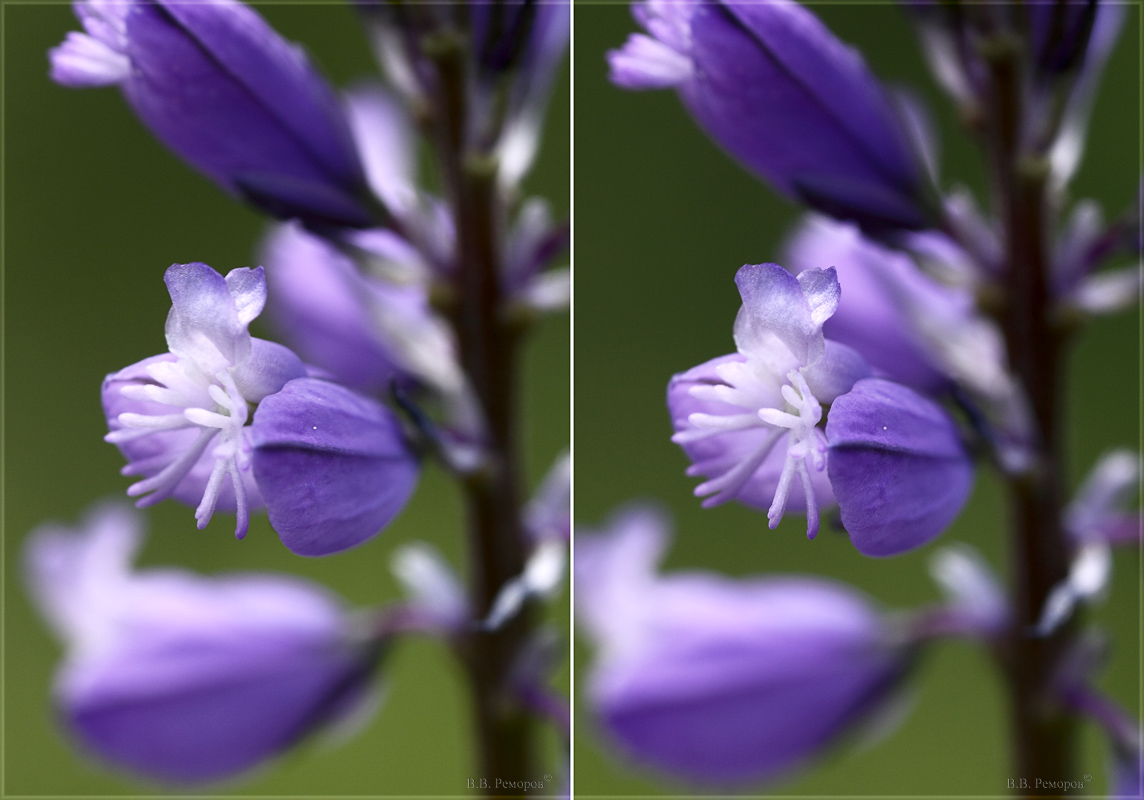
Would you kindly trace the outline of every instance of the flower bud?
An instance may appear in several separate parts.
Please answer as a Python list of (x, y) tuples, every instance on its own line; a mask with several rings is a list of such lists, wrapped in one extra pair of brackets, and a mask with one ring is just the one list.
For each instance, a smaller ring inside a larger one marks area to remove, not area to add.
[(926, 202), (922, 173), (904, 128), (884, 90), (857, 53), (835, 37), (808, 9), (790, 0), (762, 3), (670, 2), (651, 0), (633, 5), (634, 16), (651, 35), (635, 34), (622, 49), (609, 53), (612, 82), (629, 89), (676, 88), (698, 123), (730, 154), (782, 192), (834, 216), (857, 221), (870, 230), (926, 228), (931, 215)]
[(232, 0), (187, 3), (141, 0), (82, 0), (74, 7), (87, 32), (73, 33), (50, 53), (53, 79), (66, 86), (81, 87), (118, 84), (138, 117), (166, 146), (230, 192), (238, 195), (276, 217), (298, 217), (316, 224), (362, 227), (376, 223), (376, 204), (370, 197), (350, 131), (335, 95), (298, 47), (281, 38), (252, 8)]

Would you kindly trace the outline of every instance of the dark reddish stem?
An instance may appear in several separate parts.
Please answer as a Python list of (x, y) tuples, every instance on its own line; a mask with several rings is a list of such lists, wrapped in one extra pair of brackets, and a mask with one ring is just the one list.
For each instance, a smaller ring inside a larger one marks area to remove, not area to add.
[[(502, 586), (523, 571), (527, 545), (520, 520), (518, 437), (518, 381), (519, 329), (507, 319), (501, 281), (501, 242), (497, 241), (504, 211), (497, 188), (496, 160), (471, 148), (465, 133), (471, 128), (466, 95), (466, 60), (462, 36), (447, 33), (434, 36), (424, 47), (437, 66), (436, 118), (433, 123), (442, 178), (453, 209), (457, 235), (456, 263), (450, 317), (456, 331), (461, 363), (484, 417), (485, 466), (464, 480), (470, 555), (470, 598), (478, 619), (485, 618)], [(529, 614), (523, 612), (496, 631), (473, 631), (462, 646), (473, 695), (484, 789), (489, 796), (510, 796), (499, 785), (538, 779), (534, 763), (535, 720), (514, 692), (512, 669), (533, 628)]]
[(996, 204), (1001, 214), (1005, 241), (1004, 302), (1001, 317), (1009, 363), (1028, 399), (1032, 420), (1032, 461), (1028, 468), (1008, 477), (1011, 542), (1010, 562), (1014, 623), (1001, 653), (1012, 704), (1016, 790), (1020, 796), (1056, 796), (1057, 792), (1036, 790), (1037, 783), (1066, 781), (1075, 777), (1076, 719), (1053, 695), (1053, 676), (1063, 652), (1074, 637), (1074, 626), (1066, 625), (1044, 638), (1032, 635), (1051, 589), (1067, 575), (1071, 550), (1061, 523), (1063, 479), (1062, 400), (1065, 334), (1053, 325), (1048, 249), (1050, 224), (1047, 197), (1048, 168), (1044, 159), (1022, 147), (1020, 124), (1022, 116), (1021, 52), (1019, 42), (1000, 33), (984, 50), (990, 69), (988, 136)]

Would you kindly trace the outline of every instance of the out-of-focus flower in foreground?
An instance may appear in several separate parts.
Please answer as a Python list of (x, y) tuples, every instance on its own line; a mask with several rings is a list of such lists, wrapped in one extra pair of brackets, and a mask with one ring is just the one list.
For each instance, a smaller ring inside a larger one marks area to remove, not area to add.
[(587, 684), (591, 706), (602, 727), (625, 755), (637, 762), (698, 784), (733, 785), (780, 779), (822, 753), (848, 731), (889, 707), (909, 669), (913, 649), (896, 638), (876, 608), (856, 590), (830, 581), (797, 577), (732, 580), (711, 573), (685, 572), (659, 578), (654, 571), (666, 545), (667, 521), (654, 508), (630, 507), (613, 518), (603, 535), (577, 535), (574, 571), (579, 619), (599, 646)]
[(139, 514), (115, 504), (95, 507), (77, 531), (50, 524), (33, 531), (23, 552), (28, 587), (39, 609), (68, 648), (55, 677), (53, 694), (60, 720), (85, 748), (107, 763), (162, 782), (195, 783), (218, 780), (249, 770), (357, 707), (368, 698), (370, 679), (383, 649), (379, 639), (360, 635), (339, 600), (320, 587), (296, 578), (271, 575), (234, 575), (209, 578), (170, 568), (132, 571), (131, 564), (143, 538)]

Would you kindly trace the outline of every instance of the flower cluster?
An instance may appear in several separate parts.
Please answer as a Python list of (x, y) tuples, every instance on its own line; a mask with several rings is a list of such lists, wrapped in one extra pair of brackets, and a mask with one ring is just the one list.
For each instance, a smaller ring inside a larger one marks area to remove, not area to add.
[(1064, 192), (1079, 163), (1094, 95), (1125, 15), (1114, 3), (904, 4), (938, 81), (987, 155), (995, 209), (980, 211), (967, 189), (944, 189), (930, 115), (916, 96), (882, 86), (857, 51), (838, 39), (806, 6), (790, 1), (641, 0), (631, 6), (640, 31), (607, 55), (611, 83), (626, 90), (674, 90), (698, 126), (726, 153), (784, 197), (806, 207), (776, 263), (746, 264), (734, 276), (742, 304), (733, 326), (734, 350), (670, 377), (666, 399), (675, 443), (684, 451), (704, 509), (732, 501), (765, 514), (772, 529), (788, 514), (804, 512), (810, 540), (826, 525), (841, 528), (860, 555), (886, 559), (921, 548), (955, 525), (983, 464), (993, 467), (1012, 505), (1011, 589), (1002, 588), (983, 559), (965, 548), (944, 549), (932, 560), (934, 577), (949, 596), (942, 604), (887, 616), (856, 590), (824, 580), (776, 576), (735, 580), (695, 571), (656, 576), (667, 523), (653, 509), (631, 508), (611, 519), (604, 534), (579, 536), (574, 573), (579, 620), (598, 647), (586, 694), (601, 729), (626, 759), (695, 784), (734, 786), (783, 779), (855, 731), (894, 713), (916, 653), (941, 636), (969, 637), (997, 655), (1018, 718), (1017, 775), (1034, 766), (1066, 781), (1065, 759), (1036, 750), (1084, 717), (1110, 734), (1120, 786), (1139, 794), (1140, 741), (1135, 722), (1092, 687), (1097, 665), (1076, 609), (1108, 593), (1114, 545), (1140, 544), (1142, 521), (1133, 501), (1140, 473), (1140, 455), (1120, 450), (1104, 455), (1068, 504), (1059, 406), (1068, 340), (1084, 321), (1133, 306), (1140, 298), (1141, 269), (1099, 269), (1117, 256), (1139, 256), (1139, 205), (1108, 225), (1093, 201), (1072, 202)]
[[(515, 440), (504, 436), (503, 404), (514, 408), (520, 333), (543, 314), (567, 307), (570, 270), (553, 266), (568, 245), (568, 225), (554, 221), (545, 200), (523, 197), (521, 184), (535, 159), (549, 96), (570, 35), (570, 4), (508, 1), (447, 6), (362, 3), (356, 9), (382, 74), (341, 93), (325, 81), (301, 47), (284, 39), (251, 7), (235, 0), (78, 0), (73, 7), (82, 27), (49, 52), (51, 79), (72, 89), (117, 86), (136, 117), (169, 150), (232, 196), (274, 219), (258, 252), (262, 266), (220, 272), (203, 263), (172, 264), (163, 276), (172, 303), (165, 324), (167, 350), (107, 375), (100, 394), (110, 442), (120, 449), (139, 509), (170, 499), (189, 505), (200, 530), (218, 513), (234, 513), (237, 539), (246, 537), (254, 514), (263, 510), (284, 545), (298, 556), (329, 556), (357, 547), (382, 532), (412, 499), (424, 461), (436, 460), (472, 505), (498, 495), (492, 546), (473, 549), (469, 588), (426, 546), (405, 545), (393, 567), (411, 595), (406, 601), (352, 614), (320, 587), (290, 578), (261, 575), (203, 578), (168, 570), (130, 570), (142, 523), (121, 507), (101, 506), (76, 533), (54, 528), (34, 531), (26, 549), (28, 588), (69, 649), (54, 688), (61, 719), (82, 745), (107, 763), (161, 782), (201, 783), (241, 774), (362, 707), (387, 644), (398, 633), (422, 633), (442, 638), (473, 674), (476, 694), (503, 693), (476, 728), (507, 724), (532, 737), (536, 721), (567, 725), (562, 699), (550, 696), (546, 632), (524, 610), (554, 595), (562, 583), (569, 535), (570, 469), (564, 456), (530, 501), (523, 491)], [(264, 313), (284, 344), (251, 335), (250, 326)], [(437, 188), (422, 187), (424, 151), (436, 159)], [(469, 538), (482, 543), (486, 518), (474, 513)]]

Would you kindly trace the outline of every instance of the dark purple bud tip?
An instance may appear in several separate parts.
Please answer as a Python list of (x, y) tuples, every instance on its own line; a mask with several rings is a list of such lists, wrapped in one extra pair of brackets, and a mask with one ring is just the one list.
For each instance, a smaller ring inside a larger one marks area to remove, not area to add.
[(361, 544), (374, 536), (404, 508), (417, 482), (419, 464), (406, 443), (398, 421), (388, 409), (337, 384), (304, 377), (287, 383), (282, 391), (263, 400), (255, 414), (253, 426), (253, 471), (267, 504), (270, 521), (285, 545), (294, 553), (307, 556), (326, 556)]
[(828, 472), (839, 506), (843, 524), (856, 548), (866, 556), (879, 557), (898, 555), (921, 546), (938, 536), (952, 523), (970, 494), (974, 469), (953, 421), (940, 406), (906, 387), (886, 380), (873, 378), (858, 381), (849, 393), (836, 399), (830, 410), (826, 430), (829, 447)]
[(872, 182), (850, 180), (843, 176), (806, 173), (794, 176), (793, 183), (795, 194), (810, 206), (837, 219), (853, 221), (868, 233), (875, 236), (897, 230), (920, 230), (931, 227), (935, 221), (934, 215), (920, 202), (904, 192)]

